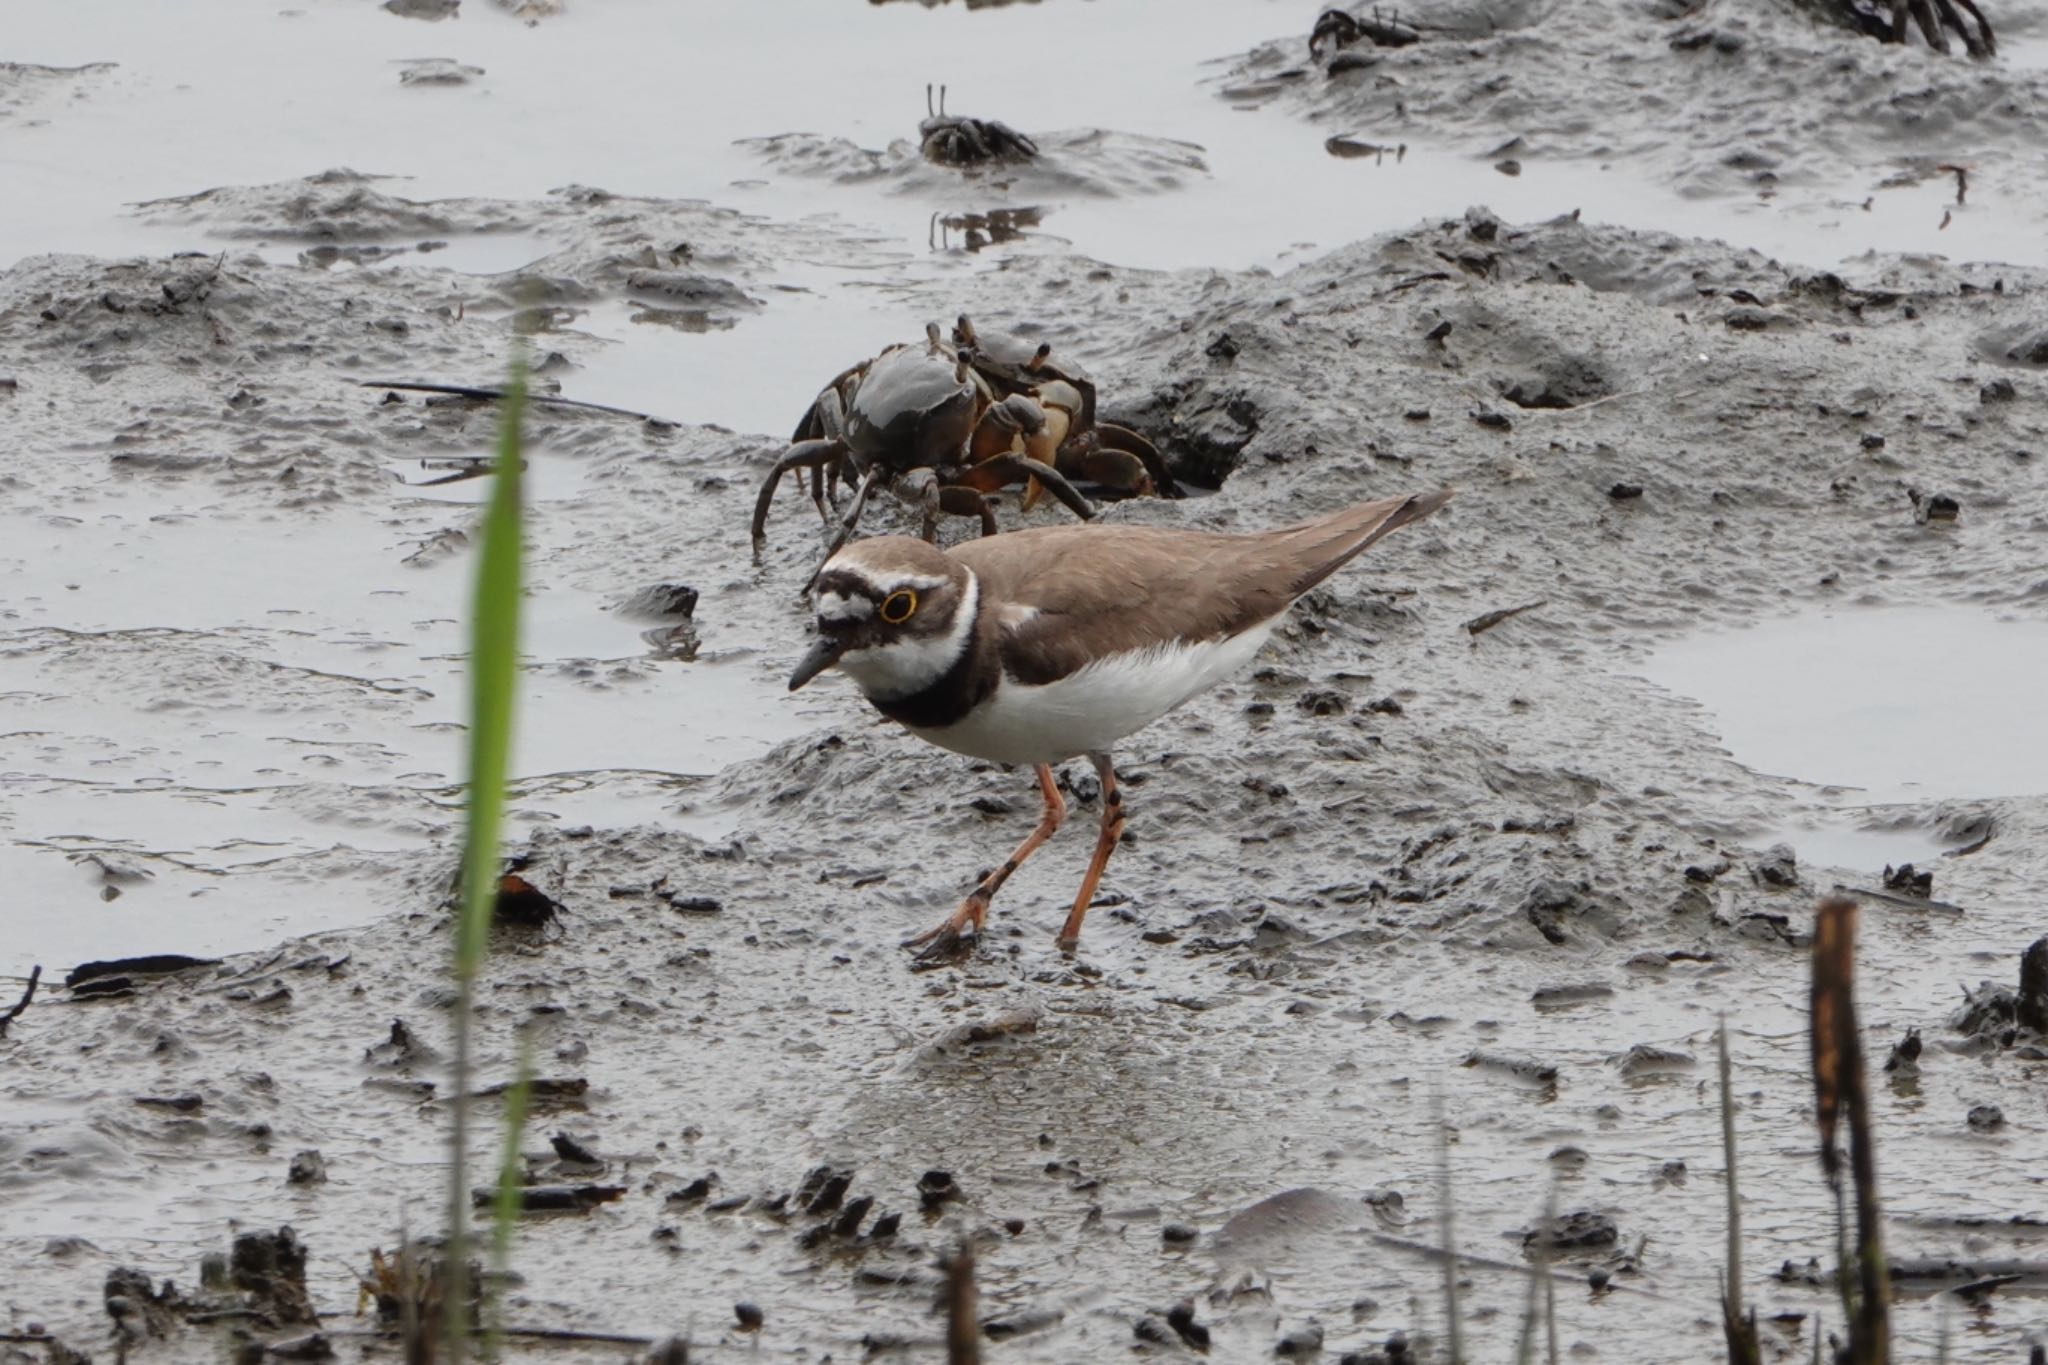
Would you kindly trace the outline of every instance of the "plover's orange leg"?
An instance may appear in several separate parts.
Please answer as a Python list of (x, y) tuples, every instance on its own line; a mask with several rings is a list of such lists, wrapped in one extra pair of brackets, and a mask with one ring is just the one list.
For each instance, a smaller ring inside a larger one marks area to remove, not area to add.
[(949, 917), (933, 929), (906, 941), (903, 947), (920, 949), (920, 961), (943, 961), (958, 955), (969, 930), (977, 940), (981, 935), (987, 908), (994, 894), (1015, 870), (1060, 827), (1066, 810), (1049, 764), (1038, 764), (1035, 769), (1045, 804), (1039, 823), (1004, 862), (988, 874)]
[(1101, 825), (1096, 848), (1072, 908), (1057, 938), (1057, 945), (1062, 951), (1071, 952), (1077, 945), (1083, 921), (1092, 901), (1104, 869), (1124, 830), (1125, 822), (1121, 792), (1116, 782), (1110, 757), (1104, 753), (1090, 753), (1089, 758), (1100, 778), (1102, 807)]

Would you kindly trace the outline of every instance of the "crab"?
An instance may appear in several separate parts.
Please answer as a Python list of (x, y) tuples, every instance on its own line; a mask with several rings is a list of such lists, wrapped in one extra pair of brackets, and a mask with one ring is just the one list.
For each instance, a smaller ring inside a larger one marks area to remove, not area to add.
[(1375, 5), (1369, 16), (1360, 17), (1338, 8), (1325, 9), (1317, 18), (1309, 42), (1310, 58), (1315, 61), (1321, 57), (1320, 49), (1325, 42), (1331, 43), (1333, 53), (1364, 39), (1379, 47), (1402, 47), (1418, 41), (1421, 35), (1415, 27), (1400, 20), (1396, 11), (1383, 12)]
[(966, 167), (995, 162), (1026, 162), (1038, 156), (1038, 147), (1030, 137), (998, 121), (945, 114), (945, 87), (940, 85), (936, 109), (933, 102), (931, 85), (926, 88), (928, 117), (920, 123), (921, 150), (926, 159), (943, 166)]
[[(956, 320), (950, 339), (993, 391), (1010, 396), (1024, 395), (1039, 403), (1047, 418), (1042, 432), (1024, 441), (1025, 453), (1055, 467), (1064, 475), (1139, 495), (1177, 496), (1180, 491), (1154, 445), (1129, 427), (1097, 420), (1095, 386), (1084, 370), (1066, 360), (1054, 360), (1050, 343), (1034, 343), (1015, 334), (981, 331), (963, 314)], [(1036, 484), (1028, 489), (1023, 505), (1027, 511), (1043, 492)]]
[(979, 518), (983, 535), (996, 533), (997, 523), (985, 495), (1007, 485), (1030, 482), (1049, 491), (1083, 520), (1093, 517), (1095, 508), (1055, 466), (1029, 452), (1036, 447), (1055, 452), (1058, 444), (1045, 445), (1043, 432), (1056, 423), (1063, 434), (1071, 424), (1063, 414), (1055, 418), (1028, 392), (998, 393), (972, 362), (968, 349), (949, 349), (932, 323), (924, 343), (893, 346), (840, 374), (821, 391), (793, 433), (792, 444), (769, 472), (759, 491), (751, 529), (757, 554), (764, 543), (766, 518), (782, 476), (793, 471), (813, 471), (812, 498), (829, 529), (834, 525), (827, 480), (857, 476), (853, 498), (836, 524), (827, 559), (851, 537), (874, 487), (885, 479), (898, 497), (922, 510), (924, 539), (934, 542), (940, 513)]

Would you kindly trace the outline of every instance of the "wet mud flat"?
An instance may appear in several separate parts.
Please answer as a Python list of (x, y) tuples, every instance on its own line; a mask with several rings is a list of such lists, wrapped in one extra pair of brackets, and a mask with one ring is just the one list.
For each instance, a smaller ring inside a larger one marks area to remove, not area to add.
[[(1132, 825), (1074, 960), (1050, 947), (1083, 843), (1070, 831), (1012, 880), (974, 963), (919, 974), (895, 944), (940, 916), (1029, 819), (1029, 780), (934, 752), (886, 728), (840, 687), (762, 756), (646, 788), (722, 667), (749, 705), (773, 709), (807, 626), (796, 591), (818, 550), (812, 511), (786, 494), (755, 565), (745, 519), (774, 439), (562, 408), (535, 414), (535, 477), (567, 467), (566, 494), (536, 507), (535, 593), (582, 590), (593, 613), (664, 582), (693, 587), (697, 660), (536, 658), (534, 687), (565, 678), (565, 715), (631, 709), (638, 757), (519, 793), (521, 874), (566, 909), (542, 930), (502, 932), (481, 999), (485, 1086), (509, 1081), (523, 1032), (546, 1082), (529, 1142), (534, 1179), (616, 1194), (521, 1221), (506, 1304), (513, 1323), (649, 1338), (686, 1332), (703, 1358), (936, 1353), (936, 1257), (973, 1237), (991, 1353), (1021, 1362), (1181, 1354), (1199, 1325), (1215, 1358), (1264, 1358), (1285, 1340), (1338, 1358), (1442, 1340), (1435, 1115), (1441, 1106), (1463, 1250), (1466, 1349), (1502, 1357), (1521, 1328), (1526, 1236), (1550, 1201), (1589, 1233), (1556, 1270), (1562, 1339), (1608, 1359), (1709, 1358), (1723, 1205), (1710, 1035), (1732, 1018), (1752, 1301), (1795, 1356), (1834, 1303), (1807, 1259), (1828, 1260), (1834, 1209), (1813, 1165), (1802, 1012), (1812, 896), (1856, 875), (1786, 860), (1745, 841), (1841, 795), (1735, 764), (1693, 706), (1630, 675), (1662, 641), (1827, 602), (2043, 612), (2041, 274), (1909, 260), (1842, 275), (1790, 269), (1726, 246), (1568, 221), (1512, 226), (1478, 211), (1333, 252), (1286, 274), (1134, 271), (1051, 253), (901, 297), (924, 312), (1029, 326), (1092, 363), (1110, 416), (1145, 430), (1214, 497), (1119, 504), (1114, 519), (1256, 527), (1407, 489), (1455, 485), (1459, 501), (1311, 596), (1250, 671), (1138, 737), (1121, 755)], [(434, 721), (389, 682), (319, 691), (275, 724), (386, 737), (389, 770), (275, 801), (371, 802), (416, 840), (208, 874), (379, 907), (381, 919), (93, 995), (51, 990), (7, 1031), (0, 1138), (11, 1351), (34, 1323), (77, 1349), (107, 1348), (106, 1276), (118, 1266), (191, 1284), (231, 1231), (289, 1226), (306, 1249), (308, 1301), (340, 1353), (390, 1350), (355, 1335), (356, 1274), (440, 1208), (453, 792), (393, 739)], [(459, 585), (469, 508), (392, 502), (390, 458), (486, 449), (491, 407), (358, 388), (366, 372), (489, 376), (509, 347), (505, 293), (449, 306), (468, 285), (427, 265), (332, 273), (230, 251), (219, 260), (38, 258), (8, 273), (0, 306), (19, 449), (5, 476), (29, 519), (76, 517), (80, 500), (196, 498), (216, 533), (282, 523), (314, 545), (365, 537), (415, 574)], [(1891, 805), (1871, 817), (1944, 844), (1931, 897), (1870, 896), (1863, 957), (1870, 1049), (1919, 1028), (1918, 1065), (1880, 1084), (1880, 1147), (1893, 1253), (1922, 1267), (1900, 1303), (1901, 1349), (1928, 1356), (1944, 1329), (2012, 1359), (2039, 1324), (2041, 1059), (2025, 1038), (1957, 1011), (1960, 982), (2010, 982), (2040, 925), (2042, 797)], [(18, 615), (4, 646), (46, 693), (139, 685), (192, 647), (191, 700), (265, 704), (376, 668), (283, 670), (280, 644), (227, 631), (67, 638)], [(268, 1318), (126, 1324), (138, 1356), (211, 1359), (238, 1328), (288, 1340), (308, 1328), (274, 1305)], [(686, 208), (610, 204), (606, 224), (628, 258)], [(595, 250), (558, 273), (598, 295), (634, 287)], [(539, 344), (566, 379), (592, 345), (569, 325)], [(1990, 1266), (2024, 1272), (1974, 1303), (1940, 1293)], [(1084, 766), (1068, 767), (1077, 825), (1093, 812)], [(579, 816), (568, 789), (621, 796)]]
[[(1864, 1016), (1903, 1358), (2022, 1359), (2043, 1338), (2042, 1043), (2012, 993), (2041, 905), (2048, 797), (1863, 793), (1716, 739), (1718, 719), (1689, 700), (1674, 645), (1757, 624), (1795, 630), (1817, 612), (1900, 622), (1893, 649), (1953, 654), (1954, 694), (1936, 688), (1887, 737), (1910, 772), (1954, 743), (1942, 711), (1962, 695), (1968, 632), (1916, 630), (1931, 615), (2048, 629), (2048, 311), (2042, 270), (1869, 256), (1832, 271), (1579, 217), (1431, 216), (1279, 272), (1105, 265), (1042, 234), (1086, 219), (1080, 203), (1192, 216), (1227, 160), (1173, 138), (1032, 124), (1048, 156), (959, 192), (897, 137), (750, 128), (738, 159), (821, 194), (878, 188), (1015, 249), (998, 266), (912, 256), (897, 233), (574, 185), (542, 198), (433, 198), (380, 175), (336, 172), (154, 199), (134, 211), (148, 230), (203, 239), (205, 253), (34, 257), (0, 274), (0, 815), (18, 904), (1, 970), (51, 968), (0, 1044), (0, 1354), (210, 1360), (254, 1337), (285, 1355), (396, 1356), (358, 1316), (359, 1276), (439, 1220), (444, 1191), (449, 880), (460, 838), (460, 619), (491, 403), (361, 382), (492, 383), (513, 344), (512, 309), (535, 311), (541, 385), (610, 399), (624, 354), (707, 337), (775, 375), (790, 421), (839, 364), (964, 311), (1087, 363), (1106, 416), (1143, 431), (1212, 495), (1121, 503), (1107, 514), (1166, 525), (1261, 527), (1412, 489), (1456, 486), (1447, 512), (1379, 547), (1308, 598), (1252, 669), (1137, 737), (1119, 753), (1131, 823), (1075, 959), (1052, 949), (1099, 798), (1084, 764), (1067, 765), (1071, 827), (1006, 887), (980, 957), (915, 972), (900, 948), (1012, 845), (1034, 812), (1028, 776), (970, 764), (879, 726), (849, 686), (784, 691), (819, 541), (809, 504), (786, 489), (754, 559), (746, 536), (781, 429), (713, 425), (734, 370), (664, 372), (644, 414), (543, 403), (531, 419), (530, 595), (513, 836), (519, 871), (559, 913), (505, 929), (486, 968), (479, 1085), (488, 1119), (530, 1039), (542, 1083), (529, 1133), (507, 1350), (518, 1356), (636, 1355), (657, 1337), (687, 1335), (698, 1359), (937, 1359), (938, 1260), (972, 1241), (989, 1357), (1444, 1358), (1439, 1135), (1456, 1214), (1469, 1359), (1509, 1359), (1529, 1294), (1530, 1235), (1555, 1206), (1565, 1253), (1552, 1267), (1560, 1338), (1574, 1355), (1627, 1361), (1716, 1359), (1723, 1192), (1713, 1033), (1732, 1027), (1750, 1301), (1775, 1355), (1835, 1331), (1832, 1198), (1818, 1177), (1804, 1029), (1811, 906), (1831, 890), (1861, 896)], [(1214, 84), (1252, 127), (1354, 148), (1433, 138), (1525, 185), (1576, 163), (1623, 160), (1717, 213), (1731, 203), (1808, 226), (1907, 218), (1946, 248), (2039, 206), (2039, 74), (1850, 42), (1771, 11), (1647, 4), (1440, 10), (1425, 41), (1306, 59), (1306, 32), (1222, 64)], [(112, 67), (0, 70), (0, 117), (114, 87)], [(64, 979), (80, 942), (205, 960)], [(1863, 868), (1776, 846), (1784, 829), (1852, 829)], [(858, 279), (868, 320), (903, 332), (848, 340), (848, 314), (820, 301)], [(790, 318), (822, 318), (831, 354), (798, 364)], [(281, 942), (231, 953), (204, 937), (273, 924)], [(1727, 644), (1766, 677), (1820, 664)], [(1958, 139), (1974, 159), (1969, 203), (1950, 169)]]

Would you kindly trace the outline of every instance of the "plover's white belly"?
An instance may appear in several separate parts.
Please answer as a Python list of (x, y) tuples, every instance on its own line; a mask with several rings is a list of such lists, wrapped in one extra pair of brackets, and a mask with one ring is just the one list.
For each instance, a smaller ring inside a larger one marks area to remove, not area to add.
[(1111, 656), (1057, 681), (1031, 687), (1006, 678), (992, 696), (957, 723), (943, 728), (906, 727), (922, 739), (965, 755), (1015, 765), (1057, 762), (1089, 752), (1102, 751), (1247, 664), (1269, 636), (1277, 617), (1241, 635), (1219, 640), (1169, 646)]

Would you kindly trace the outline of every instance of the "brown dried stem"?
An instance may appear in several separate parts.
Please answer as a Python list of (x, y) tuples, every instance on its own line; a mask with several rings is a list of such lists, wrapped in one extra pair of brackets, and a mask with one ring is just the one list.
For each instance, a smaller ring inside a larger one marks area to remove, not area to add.
[(1889, 1360), (1888, 1281), (1882, 1243), (1882, 1215), (1878, 1200), (1874, 1145), (1864, 1064), (1854, 1002), (1854, 935), (1857, 903), (1839, 896), (1822, 902), (1816, 914), (1810, 1020), (1821, 1163), (1840, 1201), (1842, 1189), (1837, 1130), (1845, 1119), (1849, 1130), (1850, 1174), (1854, 1189), (1857, 1220), (1854, 1274), (1843, 1266), (1845, 1307), (1849, 1320), (1849, 1347), (1845, 1360), (1852, 1365), (1879, 1365)]

